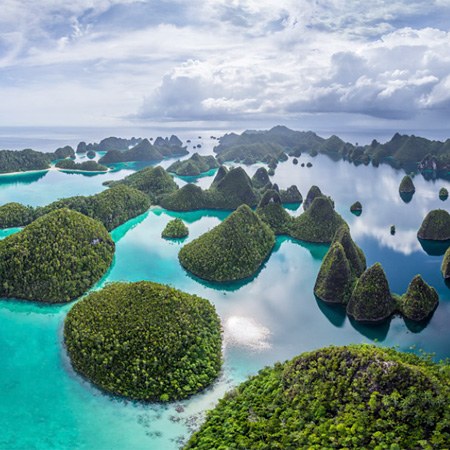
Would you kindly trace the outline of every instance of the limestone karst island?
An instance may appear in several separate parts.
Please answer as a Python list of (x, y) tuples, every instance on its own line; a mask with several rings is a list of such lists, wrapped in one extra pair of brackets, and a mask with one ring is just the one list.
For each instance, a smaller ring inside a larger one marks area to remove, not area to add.
[(450, 3), (442, 1), (341, 2), (253, 0), (114, 0), (70, 2), (7, 0), (0, 10), (0, 279), (0, 412), (3, 421), (0, 450), (362, 450), (450, 450), (450, 92)]

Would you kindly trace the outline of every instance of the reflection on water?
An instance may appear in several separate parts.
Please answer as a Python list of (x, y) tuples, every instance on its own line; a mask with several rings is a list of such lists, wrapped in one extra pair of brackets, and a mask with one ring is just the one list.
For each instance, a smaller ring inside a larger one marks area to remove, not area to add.
[(429, 255), (435, 256), (439, 256), (444, 255), (446, 251), (450, 246), (450, 240), (442, 241), (435, 241), (425, 240), (418, 238), (418, 240), (421, 246), (425, 252)]
[(323, 301), (314, 295), (318, 307), (330, 322), (333, 325), (338, 328), (342, 327), (346, 319), (346, 311), (344, 305), (335, 304), (337, 305), (327, 303)]
[(26, 185), (34, 183), (39, 180), (46, 176), (49, 170), (43, 170), (41, 171), (37, 171), (20, 173), (8, 174), (0, 174), (0, 186), (5, 185), (11, 186)]
[[(436, 353), (437, 357), (450, 356), (448, 318), (450, 314), (450, 287), (440, 275), (441, 251), (426, 252), (416, 237), (421, 222), (430, 209), (446, 207), (438, 198), (439, 187), (450, 187), (449, 182), (427, 182), (421, 177), (415, 177), (416, 193), (409, 203), (404, 203), (397, 193), (403, 173), (385, 165), (375, 168), (317, 156), (311, 169), (300, 165), (311, 160), (310, 156), (302, 155), (297, 166), (290, 160), (279, 164), (273, 179), (283, 190), (295, 183), (304, 196), (314, 183), (335, 200), (337, 210), (348, 222), (354, 239), (366, 254), (368, 266), (379, 260), (383, 265), (392, 291), (401, 294), (405, 292), (410, 281), (418, 273), (439, 292), (440, 302), (433, 316), (424, 324), (412, 324), (397, 316), (377, 327), (356, 323), (346, 316), (344, 308), (334, 307), (316, 300), (313, 293), (314, 282), (328, 246), (311, 244), (279, 236), (273, 252), (255, 277), (234, 285), (232, 290), (190, 277), (178, 262), (178, 252), (183, 244), (162, 239), (160, 234), (169, 220), (178, 216), (190, 226), (187, 243), (219, 224), (230, 212), (202, 211), (175, 214), (157, 207), (114, 230), (111, 235), (116, 243), (116, 254), (110, 270), (95, 288), (109, 282), (149, 280), (164, 283), (211, 300), (222, 320), (225, 342), (223, 375), (210, 389), (185, 401), (164, 406), (129, 402), (105, 395), (73, 373), (64, 351), (62, 333), (63, 321), (72, 304), (63, 306), (44, 306), (8, 300), (0, 301), (0, 346), (2, 365), (0, 373), (0, 413), (3, 419), (0, 448), (72, 449), (81, 448), (104, 450), (176, 449), (203, 417), (203, 412), (211, 407), (229, 389), (264, 366), (322, 346), (369, 342), (406, 349), (414, 348)], [(91, 177), (78, 177), (51, 170), (30, 183), (0, 182), (0, 203), (15, 201), (35, 205), (47, 204), (59, 197), (94, 194), (104, 189), (102, 183), (109, 179), (119, 179), (133, 172), (122, 165), (116, 171)], [(357, 199), (362, 203), (364, 213), (358, 218), (348, 209)], [(198, 179), (198, 184), (205, 188), (211, 183), (213, 175)], [(246, 168), (251, 177), (260, 164)], [(391, 224), (396, 224), (397, 234), (390, 236)], [(17, 230), (4, 230), (3, 237)], [(302, 213), (299, 207), (293, 214)], [(177, 178), (180, 185), (186, 182)]]
[(414, 192), (402, 192), (398, 195), (400, 195), (400, 197), (403, 201), (403, 202), (407, 203), (411, 202), (412, 199), (414, 195)]

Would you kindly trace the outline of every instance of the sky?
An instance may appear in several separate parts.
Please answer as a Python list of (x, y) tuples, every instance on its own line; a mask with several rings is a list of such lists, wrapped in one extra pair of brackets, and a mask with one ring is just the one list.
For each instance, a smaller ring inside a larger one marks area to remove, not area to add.
[(132, 124), (250, 124), (261, 127), (283, 123), (298, 129), (342, 128), (418, 130), (446, 132), (450, 117), (450, 0), (367, 1), (351, 0), (68, 0), (2, 0), (0, 11), (0, 126), (124, 126)]

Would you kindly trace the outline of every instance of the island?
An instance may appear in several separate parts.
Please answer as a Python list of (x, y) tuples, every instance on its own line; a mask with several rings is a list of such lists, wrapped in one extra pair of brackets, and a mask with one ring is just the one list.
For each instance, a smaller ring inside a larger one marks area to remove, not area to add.
[(293, 238), (305, 241), (319, 243), (331, 243), (336, 232), (340, 227), (346, 223), (342, 217), (334, 210), (334, 204), (332, 200), (327, 197), (319, 196), (312, 201), (311, 205), (307, 208), (303, 214), (294, 219), (290, 234)]
[(415, 188), (414, 184), (410, 175), (405, 175), (402, 180), (399, 186), (399, 192), (400, 196), (405, 203), (409, 203), (412, 199), (415, 192)]
[(319, 187), (315, 185), (311, 186), (308, 192), (305, 200), (303, 204), (303, 207), (305, 211), (309, 208), (313, 201), (316, 197), (324, 196), (321, 191)]
[(410, 175), (405, 175), (402, 180), (399, 186), (399, 193), (402, 194), (413, 194), (415, 191), (415, 187), (412, 179)]
[[(251, 179), (242, 167), (228, 169), (222, 165), (218, 170), (214, 179), (209, 189), (204, 190), (193, 184), (187, 184), (180, 189), (168, 195), (161, 196), (160, 205), (168, 210), (177, 211), (190, 211), (202, 209), (234, 210), (243, 204), (253, 207), (257, 206), (265, 190), (273, 185), (269, 182), (262, 189), (259, 177), (267, 175), (267, 170), (264, 175), (260, 172)], [(295, 195), (295, 199), (302, 198), (297, 188), (291, 188), (286, 191), (280, 190), (281, 199), (288, 199), (290, 203)]]
[(417, 448), (418, 441), (423, 448), (444, 448), (448, 446), (448, 412), (450, 408), (450, 372), (447, 365), (392, 349), (363, 344), (324, 348), (301, 354), (289, 361), (264, 368), (257, 374), (227, 393), (207, 415), (206, 420), (188, 442), (184, 449), (286, 449), (290, 448), (307, 449), (349, 448), (360, 449), (390, 448), (407, 449)]
[(119, 185), (95, 195), (89, 196), (78, 196), (61, 199), (54, 202), (48, 205), (34, 208), (16, 203), (10, 203), (0, 206), (0, 228), (4, 228), (19, 227), (27, 225), (38, 218), (55, 210), (66, 208), (79, 212), (99, 221), (110, 231), (118, 226), (148, 210), (151, 204), (149, 197), (143, 193), (129, 186)]
[(167, 170), (169, 172), (174, 173), (179, 176), (197, 176), (219, 167), (219, 164), (214, 156), (210, 155), (203, 156), (198, 154), (199, 153), (194, 153), (190, 158), (182, 161), (179, 160), (170, 165)]
[(55, 167), (59, 169), (70, 171), (96, 172), (104, 172), (108, 171), (108, 168), (94, 161), (86, 161), (79, 163), (76, 162), (71, 159), (62, 159), (55, 164)]
[(110, 266), (114, 255), (115, 245), (106, 229), (101, 223), (75, 211), (64, 208), (46, 214), (33, 222), (18, 233), (11, 235), (0, 241), (0, 297), (16, 298), (51, 303), (62, 303), (70, 301), (82, 295), (102, 277)]
[(450, 240), (450, 214), (446, 210), (438, 209), (429, 212), (424, 219), (419, 230), (417, 234), (418, 238), (424, 240), (428, 240), (443, 241)]
[(435, 289), (427, 284), (420, 275), (416, 275), (409, 285), (406, 293), (401, 297), (401, 311), (404, 316), (410, 320), (419, 322), (427, 319), (434, 311), (438, 305), (439, 301), (438, 295)]
[(178, 256), (181, 264), (186, 270), (203, 279), (216, 282), (227, 282), (248, 278), (255, 274), (270, 254), (275, 243), (275, 236), (272, 230), (246, 205), (242, 205), (221, 223), (211, 230), (205, 233), (198, 238), (187, 244), (181, 249)]
[(106, 186), (113, 187), (123, 185), (136, 189), (147, 195), (154, 204), (157, 204), (164, 195), (173, 193), (178, 190), (178, 186), (168, 172), (160, 166), (148, 167), (127, 176), (124, 179), (115, 181), (107, 181), (102, 184)]
[(425, 282), (420, 275), (416, 275), (411, 282), (406, 293), (402, 297), (391, 293), (382, 266), (378, 263), (366, 270), (366, 259), (364, 253), (352, 240), (348, 226), (343, 224), (337, 231), (331, 245), (322, 262), (314, 287), (314, 293), (317, 298), (327, 303), (336, 304), (346, 306), (347, 314), (357, 321), (376, 324), (383, 321), (395, 313), (401, 314), (407, 319), (418, 322), (426, 320), (437, 307), (439, 300), (436, 290)]
[(366, 259), (362, 250), (356, 245), (351, 236), (348, 225), (344, 224), (339, 227), (335, 234), (331, 245), (327, 253), (324, 258), (315, 283), (314, 290), (316, 297), (328, 303), (342, 304), (346, 306), (351, 296), (354, 288), (358, 279), (366, 269)]
[(38, 152), (31, 149), (25, 149), (20, 151), (6, 150), (0, 150), (0, 173), (9, 173), (42, 170), (46, 170), (50, 168), (51, 159), (53, 154), (47, 154), (42, 152)]
[(447, 189), (444, 187), (442, 187), (439, 191), (439, 196), (440, 200), (444, 201), (448, 199), (449, 194)]
[(161, 402), (184, 399), (202, 390), (213, 382), (220, 373), (221, 365), (221, 324), (214, 307), (209, 301), (167, 286), (145, 281), (133, 283), (111, 283), (101, 290), (93, 292), (79, 302), (69, 311), (64, 324), (64, 342), (73, 368), (97, 386), (110, 393), (135, 400)]
[(179, 239), (187, 237), (189, 233), (189, 229), (188, 228), (181, 219), (177, 218), (168, 222), (163, 231), (161, 236), (166, 239)]
[(54, 154), (55, 155), (51, 157), (56, 160), (59, 159), (71, 158), (75, 158), (75, 152), (73, 148), (71, 146), (67, 145), (68, 146), (61, 147), (55, 150)]
[(324, 138), (311, 131), (294, 131), (284, 126), (276, 126), (271, 129), (258, 131), (248, 130), (239, 135), (235, 133), (226, 134), (218, 139), (219, 143), (214, 149), (220, 161), (231, 161), (252, 164), (257, 162), (282, 161), (287, 158), (286, 153), (290, 156), (297, 157), (304, 153), (308, 153), (312, 156), (319, 154), (329, 155), (333, 160), (342, 159), (350, 161), (357, 165), (372, 163), (375, 167), (382, 163), (388, 164), (396, 168), (401, 168), (408, 172), (412, 170), (421, 172), (425, 178), (438, 177), (449, 178), (450, 168), (450, 138), (444, 142), (430, 140), (412, 135), (401, 135), (397, 132), (390, 140), (383, 144), (374, 139), (369, 145), (360, 146), (351, 144), (334, 135), (328, 138)]
[(347, 305), (347, 314), (357, 321), (367, 323), (379, 323), (390, 317), (397, 309), (397, 305), (391, 294), (385, 273), (380, 263), (376, 263), (365, 271), (357, 281)]
[(293, 219), (285, 209), (283, 208), (281, 198), (279, 194), (276, 190), (271, 189), (265, 192), (256, 210), (256, 214), (268, 225), (276, 235), (289, 235), (293, 221)]
[(0, 206), (0, 229), (19, 227), (25, 226), (32, 222), (35, 218), (35, 210), (33, 207), (24, 205), (16, 202), (11, 202)]
[(256, 170), (255, 174), (251, 178), (254, 188), (258, 189), (262, 189), (271, 188), (272, 184), (270, 180), (268, 171), (263, 167), (261, 167)]
[(359, 216), (361, 215), (362, 211), (362, 204), (358, 201), (357, 201), (351, 205), (350, 210), (354, 215)]
[(106, 152), (114, 150), (125, 151), (135, 146), (141, 142), (143, 138), (138, 138), (132, 137), (131, 139), (114, 137), (103, 138), (99, 143), (91, 143), (87, 144), (83, 141), (78, 143), (76, 153), (86, 153), (91, 151), (95, 152), (99, 151)]
[(450, 246), (446, 251), (444, 255), (443, 260), (441, 266), (441, 271), (442, 275), (446, 280), (450, 279)]
[(171, 139), (167, 139), (157, 138), (153, 144), (147, 139), (141, 140), (138, 144), (131, 148), (126, 150), (110, 150), (98, 160), (100, 164), (111, 164), (135, 161), (161, 161), (166, 158), (181, 156), (188, 154), (186, 147), (183, 147), (178, 138), (172, 136)]

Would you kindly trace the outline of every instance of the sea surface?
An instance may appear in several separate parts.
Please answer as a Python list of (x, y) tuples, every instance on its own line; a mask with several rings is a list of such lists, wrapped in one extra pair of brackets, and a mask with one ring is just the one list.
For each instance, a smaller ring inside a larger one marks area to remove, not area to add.
[[(177, 255), (180, 247), (220, 223), (229, 213), (208, 210), (188, 213), (172, 213), (156, 207), (111, 232), (117, 246), (113, 266), (94, 289), (112, 281), (130, 281), (147, 280), (163, 283), (206, 298), (213, 302), (221, 318), (224, 334), (224, 362), (222, 375), (210, 389), (185, 401), (166, 405), (136, 403), (106, 395), (74, 373), (67, 358), (62, 339), (64, 318), (74, 303), (61, 306), (48, 306), (24, 301), (0, 300), (0, 415), (2, 419), (0, 449), (20, 449), (153, 450), (178, 449), (200, 423), (206, 410), (210, 409), (225, 392), (265, 366), (323, 346), (365, 342), (383, 346), (394, 346), (406, 351), (434, 353), (436, 359), (450, 357), (450, 289), (441, 277), (439, 269), (445, 245), (423, 249), (415, 234), (428, 210), (439, 208), (449, 209), (450, 201), (439, 201), (438, 192), (442, 185), (450, 189), (450, 183), (440, 180), (427, 182), (419, 175), (414, 178), (416, 193), (408, 204), (399, 197), (398, 186), (404, 173), (385, 165), (378, 167), (355, 166), (345, 161), (333, 161), (322, 154), (314, 158), (302, 155), (297, 166), (292, 164), (292, 158), (278, 166), (273, 180), (283, 189), (295, 183), (305, 197), (310, 185), (316, 184), (335, 200), (337, 210), (348, 221), (353, 238), (366, 254), (368, 265), (380, 261), (386, 272), (392, 291), (401, 295), (417, 272), (439, 292), (440, 304), (429, 322), (418, 326), (395, 317), (388, 323), (374, 327), (360, 325), (350, 320), (341, 309), (328, 306), (314, 298), (313, 285), (327, 247), (278, 237), (273, 253), (255, 277), (245, 282), (217, 285), (200, 281), (184, 271), (178, 262)], [(110, 173), (97, 175), (69, 174), (53, 170), (26, 174), (0, 176), (0, 204), (12, 201), (33, 205), (43, 205), (62, 197), (94, 194), (104, 189), (102, 182), (121, 178), (144, 166), (140, 164), (120, 164)], [(61, 132), (44, 131), (33, 137), (0, 134), (0, 148), (33, 148), (50, 151), (61, 145), (75, 145), (84, 137), (71, 131), (61, 140)], [(188, 150), (210, 153), (215, 142), (210, 135), (221, 136), (217, 130), (183, 131), (178, 135), (193, 142)], [(185, 241), (173, 242), (161, 239), (161, 231), (172, 217), (181, 217), (189, 227), (190, 235)], [(206, 188), (211, 183), (214, 173), (195, 179), (175, 179), (181, 185), (191, 180)], [(363, 214), (357, 218), (348, 209), (357, 199), (363, 204)], [(259, 165), (245, 167), (252, 176)], [(18, 230), (1, 230), (2, 238)], [(289, 212), (297, 216), (303, 211), (302, 206)], [(390, 235), (390, 225), (396, 225), (396, 235)], [(307, 168), (300, 165), (312, 161), (313, 167)], [(174, 160), (161, 163), (165, 168)], [(191, 149), (200, 142), (201, 149)], [(151, 136), (172, 134), (163, 132)]]

